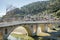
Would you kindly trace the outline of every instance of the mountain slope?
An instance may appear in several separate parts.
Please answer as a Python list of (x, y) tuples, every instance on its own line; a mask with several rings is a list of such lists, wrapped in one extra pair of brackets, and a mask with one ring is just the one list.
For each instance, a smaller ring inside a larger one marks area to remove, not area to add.
[(22, 9), (16, 8), (7, 12), (6, 15), (6, 16), (10, 17), (8, 16), (13, 16), (19, 14), (21, 16), (22, 15), (35, 14), (36, 14), (43, 11), (47, 9), (47, 7), (45, 7), (49, 4), (48, 3), (47, 1), (40, 1), (42, 2), (39, 1), (37, 2), (36, 2), (26, 5), (22, 7), (20, 8)]

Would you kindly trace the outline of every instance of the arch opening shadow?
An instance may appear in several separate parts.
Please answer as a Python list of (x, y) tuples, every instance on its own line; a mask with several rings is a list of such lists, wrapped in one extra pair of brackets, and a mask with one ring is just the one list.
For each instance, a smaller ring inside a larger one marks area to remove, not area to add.
[(24, 25), (26, 26), (19, 26), (12, 28), (12, 29), (9, 34), (7, 38), (9, 38), (9, 35), (13, 33), (20, 34), (22, 34), (30, 36), (32, 35), (32, 33), (28, 25)]

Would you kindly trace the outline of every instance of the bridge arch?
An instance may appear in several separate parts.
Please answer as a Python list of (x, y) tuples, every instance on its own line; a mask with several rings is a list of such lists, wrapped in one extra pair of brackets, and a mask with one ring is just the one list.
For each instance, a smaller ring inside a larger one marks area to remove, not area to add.
[[(14, 30), (15, 29), (21, 26), (21, 25), (20, 26), (11, 26), (11, 27), (6, 27), (6, 28), (4, 28), (6, 32), (9, 32), (4, 34), (4, 38), (8, 38), (9, 35), (11, 34)], [(32, 29), (30, 26), (30, 25), (22, 25), (23, 28), (25, 28), (26, 31), (27, 31), (27, 35), (31, 36), (32, 35), (32, 30), (31, 29)], [(31, 29), (30, 28), (31, 28)]]

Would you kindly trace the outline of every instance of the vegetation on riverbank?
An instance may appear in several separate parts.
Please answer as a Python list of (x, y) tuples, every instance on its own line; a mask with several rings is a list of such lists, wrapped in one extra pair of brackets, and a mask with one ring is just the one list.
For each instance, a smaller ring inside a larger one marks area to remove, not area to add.
[[(14, 37), (18, 39), (17, 40), (20, 38), (22, 40), (48, 40), (49, 38), (38, 37), (36, 38), (25, 35), (21, 34), (12, 34), (10, 35)], [(36, 37), (36, 36), (35, 35), (35, 37)]]
[(35, 40), (31, 37), (26, 35), (20, 34), (12, 34), (10, 35), (18, 39), (19, 38), (22, 40)]

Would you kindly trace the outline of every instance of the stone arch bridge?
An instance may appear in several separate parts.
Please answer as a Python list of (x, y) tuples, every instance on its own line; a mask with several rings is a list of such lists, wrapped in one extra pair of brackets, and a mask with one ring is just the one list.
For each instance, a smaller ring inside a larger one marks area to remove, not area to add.
[[(40, 31), (41, 30), (43, 32), (48, 31), (48, 25), (50, 24), (54, 25), (52, 24), (60, 24), (60, 21), (14, 21), (12, 22), (4, 22), (0, 23), (0, 31), (2, 34), (3, 39), (2, 37), (3, 40), (7, 38), (12, 31), (19, 26), (23, 26), (27, 31), (29, 36), (37, 35), (38, 26), (39, 27), (41, 27)], [(45, 25), (44, 26), (42, 29), (41, 25)], [(49, 28), (50, 28), (50, 27), (49, 26)]]

